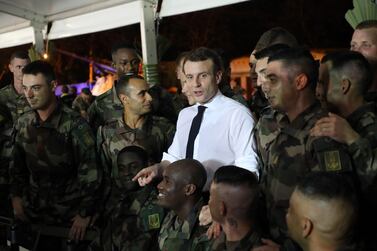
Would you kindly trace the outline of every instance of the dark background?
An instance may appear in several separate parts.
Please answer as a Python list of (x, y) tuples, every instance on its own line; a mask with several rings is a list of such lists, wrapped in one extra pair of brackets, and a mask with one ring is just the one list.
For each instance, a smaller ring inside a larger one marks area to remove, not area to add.
[[(233, 58), (250, 54), (257, 40), (263, 32), (273, 27), (278, 26), (285, 28), (294, 34), (300, 43), (311, 48), (348, 48), (353, 30), (343, 17), (347, 10), (353, 8), (352, 0), (251, 0), (243, 3), (202, 11), (164, 18), (160, 22), (158, 28), (159, 40), (158, 38), (159, 56), (161, 61), (174, 61), (178, 53), (200, 46), (205, 46), (213, 48), (222, 48)], [(49, 60), (55, 67), (59, 82), (63, 84), (88, 81), (88, 64), (62, 54), (54, 52), (52, 48), (58, 48), (87, 57), (91, 54), (96, 61), (104, 63), (110, 63), (110, 53), (111, 45), (120, 41), (128, 41), (134, 43), (136, 47), (141, 48), (140, 28), (138, 24), (116, 29), (58, 40), (50, 41), (50, 55)], [(0, 49), (0, 73), (3, 72), (3, 82), (8, 78), (7, 67), (11, 53), (18, 49), (28, 49), (30, 45)]]

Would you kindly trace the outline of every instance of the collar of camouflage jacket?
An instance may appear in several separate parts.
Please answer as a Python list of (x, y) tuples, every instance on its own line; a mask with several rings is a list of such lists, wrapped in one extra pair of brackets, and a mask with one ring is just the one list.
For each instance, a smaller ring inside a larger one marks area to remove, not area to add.
[(57, 104), (54, 110), (45, 121), (41, 121), (39, 115), (37, 111), (34, 111), (34, 115), (33, 122), (34, 126), (38, 127), (51, 128), (57, 129), (59, 126), (62, 114), (62, 105), (59, 100), (58, 102), (57, 100)]

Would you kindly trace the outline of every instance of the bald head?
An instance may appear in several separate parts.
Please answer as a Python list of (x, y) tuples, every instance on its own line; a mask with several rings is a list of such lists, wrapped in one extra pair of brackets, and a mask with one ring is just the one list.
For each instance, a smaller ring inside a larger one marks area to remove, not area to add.
[(206, 182), (207, 176), (206, 172), (203, 166), (199, 161), (191, 159), (185, 159), (174, 162), (164, 169), (163, 174), (163, 180), (158, 185), (159, 194), (158, 199), (158, 203), (162, 206), (176, 211), (177, 212), (181, 211), (189, 205), (194, 205), (198, 201), (201, 196), (203, 188)]

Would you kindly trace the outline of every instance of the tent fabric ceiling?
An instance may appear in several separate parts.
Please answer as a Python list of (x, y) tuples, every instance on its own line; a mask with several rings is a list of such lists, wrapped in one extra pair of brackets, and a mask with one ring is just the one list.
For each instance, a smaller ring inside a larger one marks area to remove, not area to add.
[[(49, 39), (56, 39), (106, 30), (133, 24), (141, 22), (141, 9), (144, 3), (156, 2), (156, 0), (54, 0), (0, 0), (0, 48), (5, 48), (30, 43), (34, 43), (34, 32), (29, 18), (36, 18), (39, 20), (52, 21), (52, 26), (49, 35)], [(246, 0), (163, 0), (160, 15), (160, 17), (164, 17), (196, 11), (247, 1)]]

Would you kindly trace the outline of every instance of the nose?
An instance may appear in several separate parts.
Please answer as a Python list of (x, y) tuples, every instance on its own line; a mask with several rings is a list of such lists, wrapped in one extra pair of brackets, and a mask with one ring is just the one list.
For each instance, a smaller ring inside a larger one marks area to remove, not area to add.
[(153, 100), (152, 96), (148, 93), (146, 93), (146, 100), (148, 101), (152, 101)]
[(33, 97), (33, 92), (31, 88), (28, 88), (24, 90), (24, 92), (25, 96), (29, 98)]
[(261, 88), (264, 93), (268, 94), (270, 89), (269, 81), (261, 81)]
[(350, 49), (352, 51), (360, 52), (360, 46), (356, 45), (352, 45)]
[(163, 188), (163, 184), (162, 186), (163, 181), (163, 179), (157, 186), (158, 191), (159, 190), (162, 190)]

